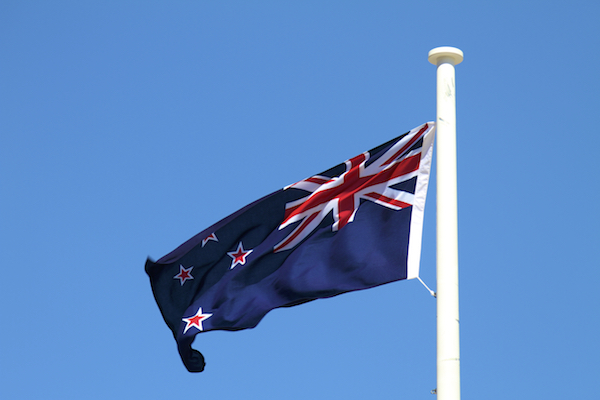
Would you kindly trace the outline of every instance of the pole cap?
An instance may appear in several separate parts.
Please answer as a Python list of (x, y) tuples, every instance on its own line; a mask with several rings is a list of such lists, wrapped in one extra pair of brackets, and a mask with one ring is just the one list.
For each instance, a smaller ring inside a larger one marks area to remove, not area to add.
[(429, 62), (437, 66), (445, 62), (450, 63), (453, 65), (457, 65), (463, 61), (463, 53), (460, 49), (452, 47), (438, 47), (429, 51), (428, 58)]

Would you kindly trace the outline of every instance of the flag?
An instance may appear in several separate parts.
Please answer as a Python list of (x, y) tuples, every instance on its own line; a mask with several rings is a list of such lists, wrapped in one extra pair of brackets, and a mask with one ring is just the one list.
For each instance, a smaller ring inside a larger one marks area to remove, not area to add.
[(201, 372), (205, 367), (204, 356), (190, 346), (198, 333), (214, 330), (237, 330), (254, 328), (271, 309), (296, 305), (310, 301), (418, 276), (423, 216), (433, 147), (434, 125), (430, 122), (414, 129), (401, 136), (323, 172), (272, 193), (252, 203), (196, 235), (173, 251), (155, 262), (148, 259), (145, 266), (156, 301), (167, 324), (173, 333), (184, 365), (191, 372)]

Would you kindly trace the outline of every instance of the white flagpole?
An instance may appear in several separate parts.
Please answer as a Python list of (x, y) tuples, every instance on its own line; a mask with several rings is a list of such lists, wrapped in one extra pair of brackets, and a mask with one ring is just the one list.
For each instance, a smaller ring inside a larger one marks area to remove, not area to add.
[(456, 148), (455, 66), (463, 61), (463, 51), (452, 47), (438, 47), (429, 51), (428, 60), (437, 67), (437, 116), (436, 121), (437, 161), (437, 200), (437, 295), (437, 399), (442, 400), (460, 400), (460, 365), (459, 320), (458, 261), (458, 248)]

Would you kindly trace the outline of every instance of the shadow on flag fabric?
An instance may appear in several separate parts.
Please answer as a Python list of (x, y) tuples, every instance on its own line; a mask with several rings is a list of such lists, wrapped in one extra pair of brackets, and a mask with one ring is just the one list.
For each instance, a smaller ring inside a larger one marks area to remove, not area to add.
[(399, 280), (417, 278), (419, 270), (423, 215), (432, 156), (434, 125), (429, 122), (399, 137), (323, 172), (279, 190), (252, 203), (198, 234), (158, 261), (147, 260), (145, 269), (150, 279), (154, 295), (165, 321), (174, 334), (180, 355), (189, 372), (202, 372), (205, 365), (203, 354), (190, 347), (197, 333), (214, 330), (239, 330), (255, 327), (271, 309), (295, 305), (352, 291), (364, 289)]

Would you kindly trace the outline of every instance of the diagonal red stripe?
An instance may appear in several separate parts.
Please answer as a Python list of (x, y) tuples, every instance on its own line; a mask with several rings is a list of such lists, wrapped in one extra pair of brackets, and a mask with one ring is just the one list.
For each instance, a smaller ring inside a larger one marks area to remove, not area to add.
[(385, 162), (381, 165), (384, 166), (389, 164), (392, 162), (405, 152), (407, 150), (417, 141), (422, 137), (424, 132), (428, 129), (428, 124), (425, 124), (421, 130), (404, 146), (397, 152)]
[(278, 249), (286, 246), (296, 238), (313, 219), (316, 218), (319, 213), (315, 212), (304, 220), (296, 229), (294, 233), (289, 236), (285, 242), (281, 243), (274, 248), (274, 251), (278, 251)]

